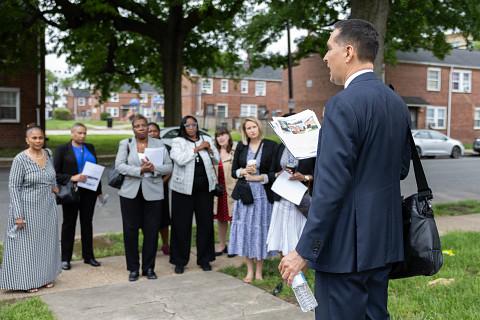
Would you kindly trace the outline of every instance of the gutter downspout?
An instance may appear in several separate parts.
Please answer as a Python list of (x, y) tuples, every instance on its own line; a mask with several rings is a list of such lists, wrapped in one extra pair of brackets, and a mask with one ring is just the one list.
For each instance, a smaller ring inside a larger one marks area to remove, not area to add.
[(448, 95), (447, 114), (447, 136), (451, 137), (450, 136), (451, 132), (451, 119), (452, 99), (452, 85), (453, 87), (452, 80), (453, 70), (453, 66), (450, 66), (449, 75), (449, 80)]

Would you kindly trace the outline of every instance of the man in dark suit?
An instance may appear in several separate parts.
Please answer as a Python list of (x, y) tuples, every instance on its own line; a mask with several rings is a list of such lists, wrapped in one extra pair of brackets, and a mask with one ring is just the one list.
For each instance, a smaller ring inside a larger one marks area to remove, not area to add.
[(319, 137), (312, 202), (306, 225), (295, 251), (283, 258), (279, 266), (283, 278), (291, 283), (294, 276), (308, 263), (316, 272), (315, 295), (319, 304), (316, 310), (316, 319), (387, 319), (388, 276), (392, 263), (404, 260), (403, 245), (400, 180), (407, 176), (409, 168), (409, 112), (401, 98), (392, 90), (384, 85), (373, 73), (373, 64), (378, 48), (378, 33), (371, 24), (363, 20), (351, 19), (336, 23), (327, 43), (328, 50), (324, 58), (330, 70), (330, 81), (338, 85), (343, 85), (344, 89), (328, 101), (325, 110), (322, 128)]

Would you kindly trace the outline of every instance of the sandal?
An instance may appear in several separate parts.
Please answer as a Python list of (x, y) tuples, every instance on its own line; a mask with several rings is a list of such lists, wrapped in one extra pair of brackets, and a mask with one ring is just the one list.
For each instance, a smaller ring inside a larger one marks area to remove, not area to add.
[(54, 287), (54, 283), (52, 282), (53, 283), (49, 283), (44, 286), (42, 287), (44, 288), (48, 288), (46, 289), (50, 288), (53, 288)]
[(33, 288), (25, 291), (27, 292), (25, 293), (36, 293), (40, 290), (37, 288)]
[(243, 277), (243, 282), (249, 284), (251, 284), (253, 280), (253, 277), (245, 277), (244, 279)]

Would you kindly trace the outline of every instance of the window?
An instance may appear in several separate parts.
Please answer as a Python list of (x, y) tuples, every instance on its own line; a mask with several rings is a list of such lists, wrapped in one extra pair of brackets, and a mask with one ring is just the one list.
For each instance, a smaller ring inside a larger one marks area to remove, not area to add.
[(430, 91), (440, 91), (441, 89), (441, 69), (439, 68), (428, 68), (427, 71), (427, 90)]
[(217, 109), (216, 112), (217, 118), (224, 119), (228, 117), (228, 105), (226, 104), (217, 104), (216, 109)]
[(415, 134), (415, 138), (420, 139), (431, 139), (431, 137), (428, 131), (420, 131)]
[(221, 79), (221, 83), (220, 90), (221, 93), (228, 93), (229, 88), (228, 85), (228, 79)]
[(248, 90), (249, 82), (248, 80), (242, 80), (241, 83), (241, 93), (244, 94), (248, 94)]
[(85, 106), (86, 104), (86, 99), (82, 97), (79, 97), (78, 100), (78, 106)]
[(434, 107), (431, 106), (427, 107), (427, 126), (433, 129), (445, 129), (446, 127), (446, 107)]
[(475, 107), (474, 116), (474, 129), (480, 129), (480, 107), (476, 108)]
[(215, 106), (210, 104), (208, 105), (206, 105), (206, 115), (209, 116), (214, 116), (215, 114)]
[(148, 103), (148, 95), (147, 93), (144, 93), (140, 94), (140, 103)]
[(107, 107), (106, 110), (106, 112), (110, 114), (111, 117), (118, 117), (119, 115), (119, 109), (115, 107)]
[(89, 106), (94, 105), (94, 99), (92, 98), (88, 98), (88, 105), (91, 105)]
[(202, 93), (208, 94), (212, 94), (213, 92), (213, 80), (210, 78), (206, 79), (202, 79)]
[(240, 117), (257, 117), (257, 105), (251, 104), (241, 104), (240, 113)]
[(266, 82), (264, 81), (256, 81), (255, 84), (255, 95), (258, 96), (266, 96)]
[(20, 90), (17, 88), (4, 88), (0, 87), (0, 122), (20, 122)]
[(452, 73), (452, 91), (455, 92), (461, 92), (470, 93), (471, 91), (471, 71), (467, 70), (462, 71), (456, 70), (455, 69)]
[(430, 134), (432, 139), (437, 140), (445, 140), (447, 139), (446, 136), (440, 133), (435, 131), (431, 131)]
[(113, 102), (119, 102), (119, 94), (114, 92), (115, 93), (111, 93), (110, 97), (110, 101)]
[(311, 88), (313, 85), (313, 80), (306, 80), (306, 86), (307, 88)]

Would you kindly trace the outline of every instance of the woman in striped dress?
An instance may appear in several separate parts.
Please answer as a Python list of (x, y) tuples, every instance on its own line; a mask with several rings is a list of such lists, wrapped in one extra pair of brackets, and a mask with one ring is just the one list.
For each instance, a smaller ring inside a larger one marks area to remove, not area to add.
[(61, 270), (60, 250), (58, 230), (57, 209), (55, 198), (55, 193), (59, 191), (56, 186), (55, 173), (50, 153), (43, 149), (44, 141), (44, 133), (40, 127), (33, 126), (26, 130), (26, 141), (29, 147), (14, 158), (9, 177), (9, 191), (10, 195), (9, 214), (5, 239), (2, 267), (0, 271), (0, 289), (15, 290), (24, 290), (28, 292), (36, 292), (43, 287), (50, 288)]

